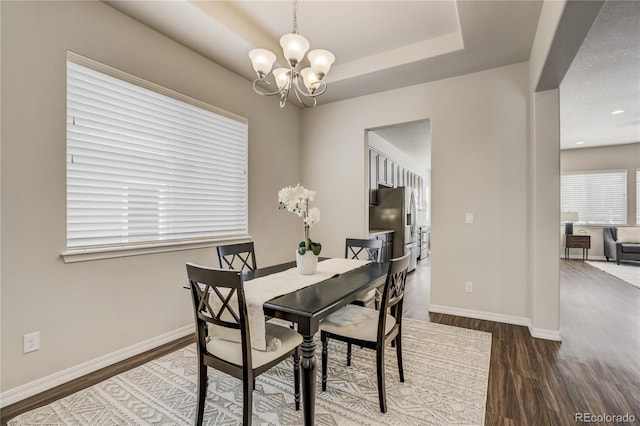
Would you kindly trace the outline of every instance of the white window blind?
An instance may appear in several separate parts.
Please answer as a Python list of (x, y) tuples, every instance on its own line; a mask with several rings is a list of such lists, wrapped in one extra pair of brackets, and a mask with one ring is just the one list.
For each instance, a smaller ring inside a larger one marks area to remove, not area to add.
[(578, 212), (579, 219), (576, 223), (587, 224), (626, 224), (626, 192), (627, 170), (617, 170), (615, 171), (601, 171), (577, 173), (569, 173), (561, 175), (561, 212)]
[(636, 171), (636, 225), (640, 225), (640, 169), (639, 169), (637, 170)]
[(220, 114), (212, 107), (99, 64), (91, 68), (74, 55), (67, 59), (67, 248), (80, 248), (187, 240), (246, 235), (248, 226), (247, 173), (247, 121), (228, 113)]

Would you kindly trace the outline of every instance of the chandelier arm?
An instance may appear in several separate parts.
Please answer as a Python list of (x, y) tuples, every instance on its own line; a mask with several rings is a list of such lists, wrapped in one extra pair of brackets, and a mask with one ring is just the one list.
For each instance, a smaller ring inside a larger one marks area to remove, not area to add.
[(321, 95), (326, 91), (327, 85), (323, 80), (322, 80), (318, 82), (316, 91), (312, 94), (311, 94), (308, 96), (317, 97)]
[[(280, 107), (283, 108), (285, 107), (288, 97), (290, 90), (291, 92), (292, 86), (292, 82), (294, 79), (296, 75), (295, 69), (291, 68), (288, 74), (288, 79), (286, 84), (285, 87), (280, 90)], [(294, 91), (295, 93), (295, 89), (294, 87)]]
[[(314, 97), (306, 94), (300, 90), (297, 84), (295, 84), (294, 88), (294, 92), (299, 102), (304, 106), (308, 108), (310, 108), (315, 107), (317, 103), (317, 99)], [(314, 103), (310, 105), (306, 103), (300, 95), (303, 95), (303, 97), (312, 99)]]
[(283, 90), (280, 94), (280, 100), (279, 102), (280, 108), (284, 108), (286, 104), (286, 102), (288, 98), (288, 92), (284, 91)]
[(294, 82), (295, 87), (299, 93), (306, 97), (313, 98), (315, 98), (323, 94), (326, 90), (327, 85), (326, 84), (323, 80), (318, 81), (316, 84), (317, 89), (316, 90), (313, 94), (308, 92), (308, 91), (302, 89), (299, 84), (299, 78), (296, 78)]
[(258, 86), (257, 85), (258, 82), (263, 82), (269, 85), (271, 85), (272, 84), (268, 81), (263, 79), (258, 78), (253, 81), (253, 85), (252, 86), (254, 91), (258, 94), (265, 96), (271, 96), (279, 94), (282, 92), (280, 89), (276, 90), (277, 91), (269, 92), (264, 90)]

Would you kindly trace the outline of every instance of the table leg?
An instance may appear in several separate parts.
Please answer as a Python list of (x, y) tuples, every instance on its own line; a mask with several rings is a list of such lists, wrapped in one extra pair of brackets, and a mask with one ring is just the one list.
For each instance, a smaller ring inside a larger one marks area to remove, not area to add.
[(302, 346), (301, 344), (302, 354), (302, 358), (301, 362), (302, 366), (302, 384), (303, 390), (302, 394), (303, 398), (304, 422), (305, 426), (310, 426), (314, 424), (315, 410), (315, 398), (316, 376), (316, 365), (315, 350), (316, 346), (313, 340), (313, 336), (304, 336)]

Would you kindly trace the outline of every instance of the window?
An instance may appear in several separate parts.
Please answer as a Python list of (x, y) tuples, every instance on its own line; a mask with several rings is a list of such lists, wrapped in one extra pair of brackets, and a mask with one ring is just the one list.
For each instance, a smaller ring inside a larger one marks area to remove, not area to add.
[(572, 173), (562, 174), (561, 179), (561, 212), (578, 212), (578, 223), (585, 224), (599, 224), (603, 225), (616, 224), (626, 224), (626, 184), (627, 170), (618, 170), (616, 171), (603, 171)]
[(639, 169), (637, 170), (636, 171), (636, 225), (640, 225), (640, 169)]
[(247, 170), (247, 120), (69, 52), (67, 60), (67, 249), (72, 250), (171, 244), (178, 242), (211, 240), (246, 235), (248, 230)]

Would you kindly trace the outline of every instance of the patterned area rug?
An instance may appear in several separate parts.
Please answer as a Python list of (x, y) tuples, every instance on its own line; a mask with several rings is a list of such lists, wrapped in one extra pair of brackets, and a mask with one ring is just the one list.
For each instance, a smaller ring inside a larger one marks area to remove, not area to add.
[(640, 263), (622, 263), (619, 265), (614, 262), (604, 262), (588, 261), (587, 263), (592, 266), (618, 278), (636, 287), (640, 288)]
[[(390, 347), (386, 354), (386, 377), (388, 412), (382, 415), (379, 410), (376, 380), (375, 352), (355, 347), (351, 367), (346, 367), (346, 344), (330, 341), (327, 392), (320, 391), (320, 347), (318, 343), (318, 388), (316, 402), (316, 425), (483, 425), (484, 420), (492, 334), (455, 327), (406, 319), (403, 323), (403, 354), (405, 382), (399, 383), (395, 350)], [(196, 379), (195, 344), (126, 372), (43, 407), (23, 414), (9, 421), (9, 425), (191, 425), (195, 417)], [(284, 362), (257, 378), (254, 394), (253, 425), (302, 425), (302, 412), (294, 409), (292, 362)], [(209, 386), (204, 425), (237, 425), (242, 421), (242, 382), (209, 368)]]

